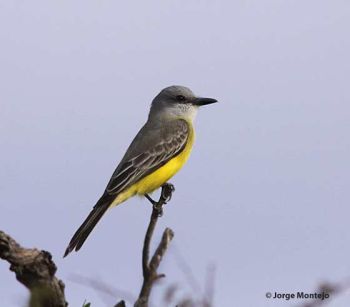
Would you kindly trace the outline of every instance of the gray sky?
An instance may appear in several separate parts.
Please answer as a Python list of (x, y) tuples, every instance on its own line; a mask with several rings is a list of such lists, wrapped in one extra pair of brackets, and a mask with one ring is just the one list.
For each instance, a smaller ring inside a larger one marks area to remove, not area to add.
[[(167, 275), (165, 285), (176, 283), (182, 285), (182, 295), (192, 290), (178, 263), (180, 253), (202, 286), (209, 265), (216, 265), (215, 306), (291, 306), (301, 302), (274, 301), (264, 298), (267, 291), (313, 291), (322, 280), (341, 281), (350, 276), (349, 187), (349, 140), (350, 2), (345, 0), (271, 1), (194, 1), (34, 1), (2, 0), (0, 4), (0, 144), (1, 148), (0, 179), (1, 228), (27, 247), (34, 246), (51, 251), (59, 268), (57, 275), (65, 281), (67, 298), (72, 306), (81, 306), (85, 298), (96, 306), (105, 306), (98, 293), (70, 281), (71, 274), (81, 274), (137, 294), (141, 283), (141, 255), (142, 241), (150, 213), (150, 205), (144, 200), (135, 198), (108, 213), (102, 220), (80, 252), (62, 260), (62, 255), (71, 236), (92, 208), (132, 138), (145, 121), (151, 100), (163, 87), (174, 84), (187, 85), (200, 95), (217, 98), (221, 103), (201, 109), (197, 119), (197, 140), (189, 163), (172, 181), (176, 186), (176, 192), (157, 228), (156, 240), (167, 225), (175, 231), (174, 243), (160, 267)], [(6, 263), (0, 262), (0, 296), (5, 307), (23, 306), (28, 294), (15, 280)], [(346, 307), (350, 300), (349, 294), (344, 294), (330, 303), (330, 307)], [(158, 302), (163, 288), (154, 288), (154, 301)], [(109, 305), (118, 301), (108, 298)]]

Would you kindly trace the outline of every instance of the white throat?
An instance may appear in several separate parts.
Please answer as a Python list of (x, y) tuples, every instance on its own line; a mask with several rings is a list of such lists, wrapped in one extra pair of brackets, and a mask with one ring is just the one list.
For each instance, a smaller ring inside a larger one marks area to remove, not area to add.
[(173, 106), (167, 106), (163, 108), (151, 109), (149, 116), (149, 118), (162, 120), (171, 119), (181, 118), (191, 122), (193, 122), (195, 119), (198, 111), (198, 107), (193, 105), (188, 104), (177, 104)]

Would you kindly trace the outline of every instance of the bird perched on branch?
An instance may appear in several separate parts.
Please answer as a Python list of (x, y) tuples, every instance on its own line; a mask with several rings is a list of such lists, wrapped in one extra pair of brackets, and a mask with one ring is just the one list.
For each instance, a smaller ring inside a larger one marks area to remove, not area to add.
[(78, 251), (107, 209), (120, 204), (135, 195), (142, 195), (147, 197), (154, 205), (155, 203), (148, 194), (159, 188), (178, 172), (186, 162), (190, 154), (194, 141), (195, 134), (193, 125), (193, 121), (199, 107), (217, 102), (215, 99), (198, 97), (188, 88), (181, 86), (171, 86), (164, 89), (156, 96), (152, 102), (147, 122), (138, 133), (130, 145), (121, 161), (114, 172), (103, 194), (72, 238), (65, 252), (64, 257), (74, 250)]

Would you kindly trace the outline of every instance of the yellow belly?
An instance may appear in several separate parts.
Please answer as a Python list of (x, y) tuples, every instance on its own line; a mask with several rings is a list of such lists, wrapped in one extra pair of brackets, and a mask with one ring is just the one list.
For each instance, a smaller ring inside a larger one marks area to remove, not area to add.
[(121, 203), (131, 197), (135, 195), (142, 195), (152, 192), (161, 186), (165, 183), (178, 172), (187, 161), (190, 155), (194, 141), (194, 131), (192, 126), (190, 123), (190, 131), (188, 140), (186, 146), (181, 153), (169, 161), (164, 165), (149, 175), (137, 182), (127, 189), (118, 195), (111, 205), (111, 206), (115, 206)]

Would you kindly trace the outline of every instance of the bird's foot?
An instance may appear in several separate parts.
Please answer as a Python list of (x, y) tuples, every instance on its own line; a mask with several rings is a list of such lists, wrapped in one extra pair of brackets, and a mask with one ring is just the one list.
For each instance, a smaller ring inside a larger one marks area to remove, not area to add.
[(171, 200), (172, 196), (172, 194), (175, 190), (175, 186), (173, 184), (169, 183), (164, 183), (166, 184), (162, 185), (161, 198), (160, 200), (162, 200), (164, 204), (165, 204)]
[(157, 211), (158, 215), (158, 217), (161, 217), (163, 214), (163, 205), (164, 205), (171, 200), (172, 194), (175, 190), (175, 188), (173, 184), (169, 183), (164, 183), (166, 184), (162, 185), (162, 189), (160, 197), (158, 201), (159, 202), (154, 201), (148, 194), (145, 194), (145, 197), (150, 201), (152, 205), (154, 210)]

